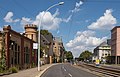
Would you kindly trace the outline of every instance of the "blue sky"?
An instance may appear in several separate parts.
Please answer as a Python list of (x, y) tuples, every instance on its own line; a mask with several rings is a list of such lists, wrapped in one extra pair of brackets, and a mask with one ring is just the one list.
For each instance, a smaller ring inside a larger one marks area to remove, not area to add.
[(35, 24), (37, 25), (39, 20), (44, 13), (45, 13), (44, 17), (43, 16), (42, 24), (42, 28), (45, 29), (49, 30), (55, 36), (61, 36), (64, 43), (65, 48), (68, 50), (72, 51), (75, 57), (79, 56), (80, 53), (84, 50), (89, 50), (92, 52), (93, 49), (102, 42), (109, 38), (110, 38), (110, 30), (115, 26), (119, 26), (120, 24), (120, 8), (119, 10), (120, 5), (120, 1), (118, 0), (86, 0), (82, 1), (78, 0), (63, 0), (61, 1), (64, 1), (64, 5), (54, 7), (47, 12), (46, 13), (45, 12), (46, 9), (51, 6), (55, 4), (60, 2), (61, 0), (0, 0), (0, 28), (1, 30), (4, 25), (11, 25), (14, 30), (20, 32), (24, 32), (24, 28), (23, 28), (25, 24)]

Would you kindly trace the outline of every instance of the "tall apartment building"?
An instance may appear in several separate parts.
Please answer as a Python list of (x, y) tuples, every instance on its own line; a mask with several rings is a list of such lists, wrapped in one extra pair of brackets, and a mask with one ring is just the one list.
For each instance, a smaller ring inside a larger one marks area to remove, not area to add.
[(120, 26), (118, 26), (114, 27), (111, 31), (111, 49), (112, 61), (111, 59), (112, 63), (120, 64)]

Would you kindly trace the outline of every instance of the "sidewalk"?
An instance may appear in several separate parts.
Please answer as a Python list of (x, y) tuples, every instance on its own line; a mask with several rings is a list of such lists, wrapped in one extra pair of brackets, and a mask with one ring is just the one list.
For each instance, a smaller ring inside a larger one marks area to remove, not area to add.
[(37, 68), (38, 67), (29, 69), (21, 71), (17, 72), (19, 73), (15, 73), (8, 75), (0, 76), (3, 77), (39, 77), (50, 67), (56, 64), (48, 64), (41, 66), (41, 69), (40, 67), (41, 71), (37, 71)]

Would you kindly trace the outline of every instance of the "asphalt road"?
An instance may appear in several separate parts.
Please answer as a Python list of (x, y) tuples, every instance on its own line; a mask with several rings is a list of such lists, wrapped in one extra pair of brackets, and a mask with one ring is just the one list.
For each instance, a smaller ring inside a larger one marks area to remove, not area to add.
[(69, 64), (60, 64), (53, 66), (48, 69), (41, 77), (97, 77), (97, 76), (82, 70), (78, 68), (74, 67)]

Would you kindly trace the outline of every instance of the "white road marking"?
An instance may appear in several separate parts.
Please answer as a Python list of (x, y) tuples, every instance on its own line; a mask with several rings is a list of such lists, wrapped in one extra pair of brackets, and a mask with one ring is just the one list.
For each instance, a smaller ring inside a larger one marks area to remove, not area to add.
[[(64, 66), (62, 67), (64, 71), (67, 71)], [(72, 77), (72, 75), (71, 74), (67, 72), (70, 77)]]
[(67, 70), (65, 69), (63, 65), (64, 72), (65, 71)]
[(69, 73), (67, 74), (71, 77), (73, 76)]

